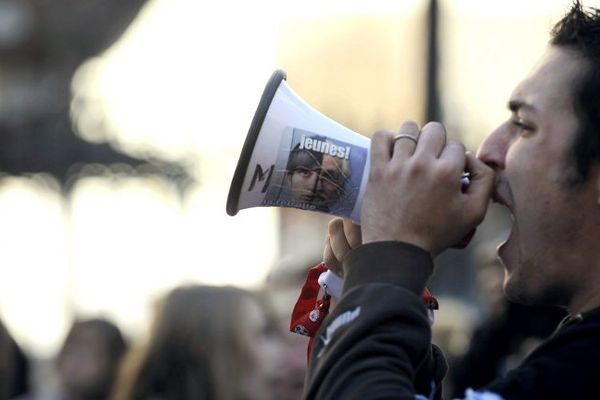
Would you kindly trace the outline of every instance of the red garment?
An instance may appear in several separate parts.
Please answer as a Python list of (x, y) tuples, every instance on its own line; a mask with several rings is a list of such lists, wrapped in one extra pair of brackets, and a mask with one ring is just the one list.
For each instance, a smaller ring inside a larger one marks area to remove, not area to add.
[[(290, 331), (299, 334), (310, 337), (311, 338), (308, 344), (307, 358), (312, 346), (312, 342), (322, 322), (329, 313), (331, 296), (322, 292), (318, 280), (319, 276), (327, 270), (323, 261), (313, 267), (308, 271), (306, 280), (303, 286), (298, 299), (292, 311), (290, 326)], [(422, 295), (422, 300), (428, 310), (436, 310), (439, 308), (437, 300), (431, 294), (427, 288), (425, 288)]]

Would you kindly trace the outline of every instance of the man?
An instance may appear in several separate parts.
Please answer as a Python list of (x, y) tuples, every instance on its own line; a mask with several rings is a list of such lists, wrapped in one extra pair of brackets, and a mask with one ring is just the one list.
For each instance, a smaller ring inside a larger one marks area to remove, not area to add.
[(335, 207), (335, 203), (344, 195), (344, 186), (350, 174), (350, 168), (348, 160), (327, 154), (324, 154), (321, 166), (319, 179), (317, 183), (314, 202), (322, 208), (330, 211)]
[[(300, 203), (314, 205), (317, 210), (328, 212), (340, 198), (343, 193), (345, 183), (350, 174), (350, 168), (348, 160), (324, 152), (319, 148), (310, 150), (297, 145), (290, 153), (286, 169), (287, 173), (287, 181), (292, 199)], [(323, 137), (315, 136), (310, 138), (318, 143), (331, 143)]]
[(315, 190), (318, 182), (323, 154), (317, 151), (301, 148), (298, 144), (290, 153), (286, 167), (287, 175), (287, 182), (289, 186), (292, 199), (298, 202), (303, 203), (312, 204), (315, 199)]
[[(375, 132), (371, 147), (371, 172), (363, 203), (360, 228), (339, 219), (332, 221), (324, 260), (336, 270), (338, 260), (343, 260), (344, 288), (342, 298), (321, 327), (312, 349), (305, 397), (311, 399), (421, 399), (439, 396), (440, 360), (431, 356), (431, 333), (420, 295), (433, 269), (432, 258), (455, 243), (482, 221), (490, 198), (506, 207), (514, 217), (511, 235), (499, 249), (499, 257), (505, 268), (504, 292), (510, 299), (528, 304), (562, 306), (570, 313), (549, 340), (536, 349), (518, 368), (477, 391), (468, 390), (464, 395), (469, 399), (600, 399), (600, 380), (597, 373), (600, 362), (600, 72), (600, 10), (585, 11), (577, 0), (570, 11), (554, 28), (550, 47), (530, 75), (517, 86), (509, 100), (510, 117), (483, 141), (477, 158), (457, 143), (447, 143), (443, 126), (431, 122), (421, 129), (413, 122), (404, 123), (396, 136), (388, 132)], [(463, 194), (459, 182), (463, 169), (471, 173), (471, 183)]]

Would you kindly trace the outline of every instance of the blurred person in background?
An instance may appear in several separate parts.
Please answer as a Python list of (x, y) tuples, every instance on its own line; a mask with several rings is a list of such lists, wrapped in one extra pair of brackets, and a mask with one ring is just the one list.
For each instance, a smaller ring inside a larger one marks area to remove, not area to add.
[(29, 389), (29, 360), (1, 321), (0, 322), (0, 400), (6, 400), (26, 393)]
[(274, 307), (280, 328), (284, 333), (284, 349), (286, 356), (286, 362), (282, 370), (281, 382), (276, 387), (276, 399), (285, 400), (297, 400), (302, 398), (306, 369), (308, 337), (290, 332), (290, 311), (294, 306), (297, 300), (299, 292), (305, 281), (308, 268), (316, 264), (320, 258), (314, 257), (301, 257), (291, 254), (281, 258), (270, 271), (265, 282), (264, 291), (271, 301)]
[(272, 398), (273, 385), (278, 383), (283, 360), (281, 337), (274, 317), (266, 302), (257, 293), (234, 287), (219, 287), (191, 285), (174, 288), (158, 305), (150, 334), (144, 344), (132, 350), (125, 360), (112, 400), (267, 400)]
[(127, 346), (122, 334), (118, 327), (106, 319), (95, 318), (74, 322), (67, 335), (56, 361), (56, 368), (58, 376), (58, 388), (42, 387), (35, 392), (18, 399), (23, 400), (106, 400), (110, 394), (122, 356), (125, 354)]
[(110, 321), (103, 319), (91, 319), (75, 322), (69, 332), (58, 358), (58, 368), (64, 400), (79, 400), (106, 399), (110, 393), (121, 360), (126, 351), (127, 346), (122, 334), (118, 327)]

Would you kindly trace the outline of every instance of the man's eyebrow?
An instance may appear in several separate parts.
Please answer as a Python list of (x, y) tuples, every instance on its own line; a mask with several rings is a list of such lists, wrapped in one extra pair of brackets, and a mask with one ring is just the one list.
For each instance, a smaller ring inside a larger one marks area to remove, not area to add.
[(536, 111), (536, 108), (532, 105), (524, 101), (520, 100), (510, 100), (507, 105), (508, 109), (513, 112), (516, 112), (521, 109), (525, 109), (531, 111)]

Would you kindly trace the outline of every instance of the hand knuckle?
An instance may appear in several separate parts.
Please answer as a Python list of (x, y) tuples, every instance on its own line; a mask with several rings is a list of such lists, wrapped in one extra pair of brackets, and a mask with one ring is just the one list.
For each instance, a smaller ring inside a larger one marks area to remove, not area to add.
[(389, 178), (393, 181), (396, 181), (402, 178), (403, 175), (405, 170), (405, 166), (396, 164), (393, 165), (389, 167), (388, 174)]
[(451, 164), (447, 163), (441, 163), (437, 170), (437, 175), (438, 175), (440, 179), (444, 180), (453, 179), (457, 178), (457, 182), (459, 181), (457, 177), (458, 173), (454, 167)]
[(416, 157), (418, 158), (414, 158), (407, 166), (407, 169), (411, 174), (416, 175), (422, 175), (427, 171), (428, 167), (428, 163), (422, 158)]
[(328, 226), (328, 232), (330, 236), (332, 236), (336, 235), (343, 229), (342, 224), (343, 223), (341, 218), (335, 218), (329, 221)]
[(372, 182), (379, 182), (383, 180), (385, 175), (385, 168), (376, 165), (371, 168), (369, 180)]

